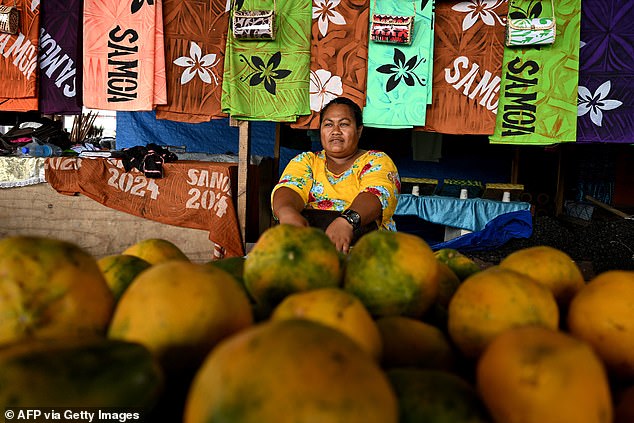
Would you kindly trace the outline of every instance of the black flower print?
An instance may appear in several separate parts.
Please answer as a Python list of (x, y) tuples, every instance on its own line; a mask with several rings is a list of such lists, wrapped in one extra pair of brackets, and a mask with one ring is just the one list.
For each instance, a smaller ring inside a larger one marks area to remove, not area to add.
[(154, 5), (154, 0), (132, 0), (131, 7), (131, 13), (133, 14), (137, 12), (144, 6), (144, 2), (147, 1), (147, 5), (150, 6)]
[(525, 10), (512, 4), (511, 3), (509, 7), (511, 10), (509, 14), (509, 18), (514, 19), (528, 19), (539, 18), (541, 14), (542, 10), (542, 6), (541, 1), (531, 1)]
[(426, 86), (426, 80), (417, 76), (414, 71), (420, 64), (426, 62), (425, 58), (418, 59), (418, 55), (415, 55), (406, 61), (406, 57), (400, 49), (396, 48), (394, 50), (394, 63), (381, 65), (376, 70), (381, 73), (391, 75), (386, 84), (386, 92), (389, 92), (396, 88), (402, 80), (409, 86), (414, 86), (417, 81), (422, 86)]
[(258, 56), (251, 56), (251, 61), (241, 53), (240, 56), (240, 60), (245, 62), (254, 71), (246, 76), (241, 78), (241, 81), (249, 80), (249, 86), (255, 86), (263, 82), (266, 90), (274, 96), (276, 93), (276, 80), (282, 79), (287, 77), (291, 74), (291, 70), (282, 69), (278, 69), (281, 62), (281, 52), (278, 51), (271, 56), (266, 64), (262, 58)]

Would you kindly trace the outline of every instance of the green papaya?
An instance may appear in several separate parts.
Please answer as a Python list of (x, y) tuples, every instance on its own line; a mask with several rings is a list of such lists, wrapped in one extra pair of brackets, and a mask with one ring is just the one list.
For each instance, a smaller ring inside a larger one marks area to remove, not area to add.
[(0, 408), (11, 407), (66, 407), (133, 408), (143, 411), (148, 411), (155, 405), (164, 387), (164, 378), (162, 370), (153, 355), (143, 346), (136, 343), (99, 337), (88, 338), (24, 340), (0, 348)]
[(433, 252), (437, 260), (447, 265), (458, 277), (462, 281), (473, 274), (481, 271), (480, 266), (474, 261), (465, 255), (454, 249), (446, 248)]
[(388, 370), (386, 374), (397, 396), (399, 405), (399, 423), (416, 423), (420, 422), (431, 423), (493, 423), (488, 411), (474, 387), (461, 377), (453, 373), (441, 370), (409, 368), (396, 368)]

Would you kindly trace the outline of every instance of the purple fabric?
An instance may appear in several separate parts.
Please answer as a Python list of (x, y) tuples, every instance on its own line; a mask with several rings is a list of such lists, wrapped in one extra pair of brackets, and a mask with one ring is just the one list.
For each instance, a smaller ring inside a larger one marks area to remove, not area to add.
[(578, 108), (577, 141), (581, 143), (597, 142), (606, 143), (632, 143), (634, 138), (634, 3), (630, 0), (584, 0), (581, 10), (579, 89)]
[(81, 90), (82, 85), (81, 80), (82, 68), (80, 35), (81, 27), (81, 0), (47, 0), (41, 2), (40, 59), (40, 84), (39, 107), (41, 113), (48, 114), (81, 114), (82, 99)]

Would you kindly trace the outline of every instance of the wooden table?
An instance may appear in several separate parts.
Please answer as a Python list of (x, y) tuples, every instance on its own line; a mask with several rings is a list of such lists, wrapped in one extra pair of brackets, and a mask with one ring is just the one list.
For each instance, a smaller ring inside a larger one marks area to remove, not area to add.
[[(120, 160), (106, 159), (83, 159), (60, 157), (47, 159), (45, 168), (47, 184), (0, 189), (0, 236), (29, 233), (55, 236), (77, 242), (96, 256), (118, 253), (136, 241), (152, 237), (167, 239), (174, 242), (194, 261), (206, 261), (223, 253), (227, 256), (244, 255), (244, 250), (234, 204), (237, 165), (233, 163), (182, 161), (164, 164), (165, 177), (156, 179), (147, 178), (135, 168), (127, 172)], [(201, 241), (202, 233), (206, 235), (206, 242)]]

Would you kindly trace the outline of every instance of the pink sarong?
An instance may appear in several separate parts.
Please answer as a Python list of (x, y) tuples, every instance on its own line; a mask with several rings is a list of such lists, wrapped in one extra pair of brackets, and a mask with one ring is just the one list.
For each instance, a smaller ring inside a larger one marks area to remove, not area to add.
[(149, 111), (154, 109), (157, 104), (166, 104), (165, 67), (163, 32), (162, 0), (152, 2), (137, 0), (131, 1), (109, 0), (85, 0), (83, 17), (84, 21), (83, 46), (84, 52), (83, 68), (83, 105), (89, 108), (106, 110)]

